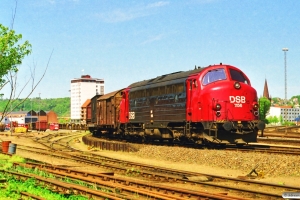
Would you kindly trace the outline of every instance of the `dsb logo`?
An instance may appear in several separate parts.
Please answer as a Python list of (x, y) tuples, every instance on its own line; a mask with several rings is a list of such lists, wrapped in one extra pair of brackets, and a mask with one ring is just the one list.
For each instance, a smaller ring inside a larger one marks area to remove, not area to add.
[(246, 101), (245, 96), (229, 96), (230, 103), (245, 103)]

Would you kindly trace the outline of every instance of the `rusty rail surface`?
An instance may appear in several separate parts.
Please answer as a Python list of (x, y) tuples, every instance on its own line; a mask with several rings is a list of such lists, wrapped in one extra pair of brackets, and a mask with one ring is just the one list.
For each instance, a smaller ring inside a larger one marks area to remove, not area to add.
[[(57, 133), (55, 134), (49, 134), (45, 136), (39, 138), (35, 138), (34, 141), (52, 150), (57, 151), (74, 151), (74, 149), (70, 147), (69, 142), (75, 138), (79, 138), (78, 137), (83, 135), (83, 133), (76, 134), (64, 133)], [(68, 140), (66, 142), (62, 141), (64, 140)]]
[(268, 144), (270, 143), (262, 144), (263, 143), (257, 144), (252, 143), (247, 146), (240, 147), (232, 146), (228, 146), (223, 150), (232, 151), (230, 150), (245, 152), (249, 151), (250, 152), (272, 153), (279, 154), (283, 154), (288, 155), (286, 154), (296, 155), (300, 155), (300, 146), (280, 145), (276, 144), (278, 145)]
[(97, 185), (97, 187), (101, 187), (110, 188), (110, 191), (114, 191), (124, 195), (124, 197), (128, 197), (134, 195), (144, 196), (147, 199), (151, 198), (160, 199), (179, 200), (192, 199), (190, 200), (196, 199), (195, 200), (203, 198), (228, 200), (231, 199), (241, 200), (246, 198), (235, 197), (233, 196), (228, 196), (223, 194), (204, 192), (196, 191), (185, 189), (168, 186), (164, 186), (146, 181), (134, 180), (130, 178), (126, 178), (116, 177), (104, 174), (86, 172), (84, 171), (65, 169), (65, 168), (47, 165), (23, 164), (15, 163), (15, 165), (25, 166), (23, 167), (37, 168), (46, 172), (64, 177), (68, 177), (74, 179), (79, 179), (86, 182), (90, 182)]
[[(294, 191), (298, 192), (300, 189), (296, 187), (292, 187), (273, 184), (265, 184), (265, 183), (248, 180), (244, 180), (226, 177), (216, 176), (208, 174), (199, 173), (195, 173), (177, 170), (171, 170), (171, 169), (154, 166), (141, 164), (132, 162), (122, 161), (115, 159), (94, 154), (83, 152), (77, 151), (80, 153), (71, 155), (66, 152), (49, 152), (49, 150), (44, 149), (40, 149), (37, 151), (25, 149), (19, 144), (19, 150), (31, 151), (36, 153), (48, 155), (49, 153), (53, 156), (64, 159), (71, 159), (71, 160), (89, 165), (97, 166), (102, 168), (109, 169), (117, 173), (124, 174), (129, 173), (133, 176), (140, 176), (144, 178), (148, 178), (152, 180), (163, 182), (168, 182), (171, 180), (177, 180), (174, 182), (182, 184), (198, 185), (204, 187), (221, 188), (225, 191), (233, 191), (240, 192), (241, 190), (246, 193), (252, 197), (258, 195), (263, 196), (267, 198), (281, 198), (280, 192), (289, 191)], [(271, 188), (278, 193), (275, 194), (269, 193), (262, 191), (254, 191), (232, 187), (218, 185), (218, 183), (223, 182), (227, 182), (231, 181), (237, 184), (243, 183), (246, 188), (250, 185), (256, 184), (259, 188)], [(212, 178), (213, 182), (204, 182), (192, 181), (188, 178), (194, 176), (206, 176)], [(140, 170), (138, 171), (130, 171), (131, 167)]]
[(39, 200), (45, 200), (47, 199), (34, 195), (27, 192), (20, 192), (21, 199), (23, 199), (23, 197), (26, 197), (26, 199)]
[[(179, 170), (175, 170), (154, 166), (130, 162), (124, 161), (118, 161), (117, 159), (113, 159), (104, 157), (97, 155), (71, 155), (72, 159), (74, 159), (78, 162), (83, 163), (90, 165), (96, 166), (113, 171), (116, 173), (122, 174), (131, 173), (130, 176), (135, 177), (139, 176), (145, 178), (162, 182), (170, 182), (171, 180), (175, 182), (186, 186), (188, 184), (192, 186), (196, 185), (200, 187), (206, 187), (217, 188), (221, 189), (225, 192), (230, 191), (240, 192), (244, 193), (244, 195), (252, 197), (257, 195), (262, 197), (271, 198), (281, 198), (281, 194), (286, 191), (300, 191), (300, 188), (282, 185), (272, 184), (248, 180), (218, 176), (208, 174), (188, 172)], [(202, 182), (190, 180), (187, 178), (196, 176), (205, 176), (210, 177), (215, 181), (211, 182)], [(237, 188), (233, 186), (220, 185), (220, 183), (227, 183), (232, 182), (235, 184), (244, 185), (244, 188)], [(247, 189), (251, 185), (256, 185), (255, 187), (261, 190), (253, 190)], [(271, 188), (275, 193), (263, 192), (267, 188)], [(62, 156), (63, 159), (68, 159), (68, 156), (57, 155), (58, 157)], [(130, 169), (133, 167), (139, 171), (130, 171)], [(96, 161), (94, 160), (98, 157), (101, 157)]]
[(257, 140), (258, 144), (273, 144), (284, 145), (288, 145), (293, 146), (300, 147), (300, 139), (291, 138), (273, 137), (258, 137)]
[(71, 194), (87, 196), (89, 198), (94, 198), (92, 197), (101, 198), (107, 198), (117, 200), (122, 200), (123, 198), (118, 197), (115, 195), (111, 195), (106, 192), (99, 191), (91, 189), (86, 187), (60, 181), (52, 179), (42, 177), (32, 174), (26, 174), (9, 171), (4, 171), (4, 173), (14, 176), (16, 179), (21, 180), (26, 180), (32, 178), (36, 179), (38, 184), (42, 185), (55, 192), (61, 193), (64, 194)]
[(288, 155), (286, 154), (295, 155), (300, 155), (300, 151), (298, 150), (294, 150), (284, 149), (284, 150), (279, 148), (275, 149), (277, 148), (271, 149), (243, 149), (239, 148), (241, 149), (225, 149), (228, 151), (232, 151), (249, 152), (255, 152), (266, 153), (271, 154), (269, 153), (277, 154), (281, 154)]
[(266, 136), (282, 137), (291, 138), (300, 138), (300, 126), (276, 126), (272, 127), (265, 127), (263, 135)]

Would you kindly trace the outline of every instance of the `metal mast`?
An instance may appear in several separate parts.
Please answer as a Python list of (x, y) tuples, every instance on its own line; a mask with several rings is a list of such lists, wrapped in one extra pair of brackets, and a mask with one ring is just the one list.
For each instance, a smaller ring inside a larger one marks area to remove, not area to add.
[(283, 48), (282, 51), (284, 51), (284, 61), (285, 75), (285, 105), (287, 101), (287, 64), (286, 57), (286, 53), (288, 50), (288, 48)]
[[(287, 105), (287, 70), (286, 53), (288, 50), (288, 48), (283, 48), (282, 50), (284, 53), (284, 67), (285, 71), (284, 69), (285, 73), (285, 101), (284, 99), (285, 103), (283, 104)], [(287, 121), (287, 107), (283, 110), (285, 110), (285, 121)], [(285, 131), (285, 135), (287, 132), (287, 128)]]

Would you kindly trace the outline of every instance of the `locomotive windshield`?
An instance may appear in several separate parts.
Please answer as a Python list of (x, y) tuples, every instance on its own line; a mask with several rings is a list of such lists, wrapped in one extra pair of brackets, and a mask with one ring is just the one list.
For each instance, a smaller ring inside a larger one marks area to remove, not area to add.
[(221, 69), (216, 69), (208, 71), (208, 73), (203, 77), (202, 84), (205, 85), (221, 80), (226, 80), (226, 76), (225, 71), (223, 68), (219, 68)]
[(238, 81), (241, 82), (248, 84), (248, 81), (245, 77), (242, 72), (234, 70), (235, 69), (229, 69), (230, 75), (232, 80)]

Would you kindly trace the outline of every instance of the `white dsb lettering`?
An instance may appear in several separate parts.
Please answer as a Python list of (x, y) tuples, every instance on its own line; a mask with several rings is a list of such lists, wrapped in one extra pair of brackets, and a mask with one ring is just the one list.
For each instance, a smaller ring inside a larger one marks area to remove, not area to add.
[(241, 103), (245, 103), (246, 101), (246, 100), (245, 96), (229, 96), (230, 103), (239, 103), (237, 104)]
[(233, 103), (235, 107), (242, 107), (242, 104), (246, 102), (246, 100), (245, 96), (229, 96), (230, 103)]

